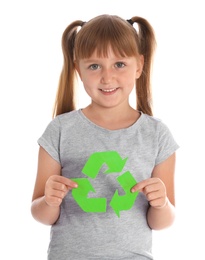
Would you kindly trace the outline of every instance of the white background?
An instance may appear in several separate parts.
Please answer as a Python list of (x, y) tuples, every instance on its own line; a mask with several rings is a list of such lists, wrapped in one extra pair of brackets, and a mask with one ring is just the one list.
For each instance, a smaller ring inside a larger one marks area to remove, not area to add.
[[(205, 21), (203, 1), (195, 0), (171, 0), (167, 1), (159, 0), (126, 0), (122, 1), (114, 0), (93, 1), (89, 0), (68, 1), (62, 0), (42, 0), (24, 1), (0, 0), (0, 76), (1, 136), (1, 181), (0, 196), (1, 200), (0, 229), (1, 242), (0, 259), (14, 259), (45, 260), (50, 228), (35, 221), (31, 216), (30, 210), (31, 200), (36, 173), (38, 149), (37, 140), (51, 119), (52, 109), (62, 63), (61, 40), (62, 32), (69, 23), (78, 19), (86, 21), (101, 13), (116, 14), (126, 19), (136, 15), (147, 18), (155, 29), (158, 44), (155, 59), (153, 78), (154, 106), (154, 115), (160, 118), (168, 125), (180, 147), (177, 152), (176, 185), (177, 219), (173, 227), (166, 230), (154, 233), (154, 252), (157, 260), (164, 260), (183, 259), (189, 260), (205, 258), (204, 245), (205, 221), (204, 206), (204, 166), (205, 158), (204, 149), (205, 145), (204, 108), (204, 95), (205, 81), (204, 76), (205, 44), (204, 29)], [(85, 106), (89, 101), (84, 93), (79, 96), (79, 107)]]

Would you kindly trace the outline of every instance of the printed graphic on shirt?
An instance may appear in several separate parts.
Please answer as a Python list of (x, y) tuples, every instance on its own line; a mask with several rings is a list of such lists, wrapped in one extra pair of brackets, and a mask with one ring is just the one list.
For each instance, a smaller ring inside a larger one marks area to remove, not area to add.
[[(103, 174), (121, 173), (122, 172), (128, 158), (122, 159), (116, 151), (106, 151), (104, 152), (97, 152), (92, 154), (89, 158), (82, 170), (83, 174), (93, 179), (95, 179), (103, 165), (106, 164), (108, 168)], [(107, 198), (88, 198), (89, 192), (95, 192), (94, 188), (91, 184), (88, 178), (73, 178), (72, 180), (78, 183), (78, 188), (72, 190), (72, 195), (75, 200), (81, 209), (86, 212), (106, 212), (107, 204)], [(126, 171), (116, 178), (119, 183), (123, 189), (125, 193), (124, 195), (119, 195), (117, 189), (115, 192), (110, 202), (110, 205), (118, 217), (120, 217), (120, 211), (125, 210), (131, 209), (134, 204), (139, 192), (131, 193), (130, 190), (137, 182), (129, 171)]]

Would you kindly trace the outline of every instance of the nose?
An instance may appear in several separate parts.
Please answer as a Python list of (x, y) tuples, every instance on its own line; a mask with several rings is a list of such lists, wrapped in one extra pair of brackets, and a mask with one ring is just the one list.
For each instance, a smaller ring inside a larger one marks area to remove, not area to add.
[(102, 71), (101, 79), (101, 83), (103, 84), (107, 84), (111, 83), (112, 80), (114, 75), (113, 76), (113, 72), (112, 69), (106, 68), (105, 67)]

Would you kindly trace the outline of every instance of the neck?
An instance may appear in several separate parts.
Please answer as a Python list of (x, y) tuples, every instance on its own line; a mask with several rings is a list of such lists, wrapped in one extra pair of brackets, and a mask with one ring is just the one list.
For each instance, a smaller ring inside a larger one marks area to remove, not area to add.
[(127, 106), (119, 107), (108, 108), (96, 106), (95, 104), (91, 104), (83, 110), (84, 115), (90, 120), (94, 123), (98, 125), (107, 129), (114, 130), (124, 128), (126, 128), (130, 126), (136, 122), (140, 115), (139, 112), (134, 109), (128, 104)]

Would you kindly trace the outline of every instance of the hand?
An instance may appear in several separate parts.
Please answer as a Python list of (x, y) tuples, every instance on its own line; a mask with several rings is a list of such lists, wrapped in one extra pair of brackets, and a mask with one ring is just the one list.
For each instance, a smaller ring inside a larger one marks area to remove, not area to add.
[(57, 175), (53, 175), (51, 176), (50, 176), (46, 183), (45, 188), (45, 201), (47, 205), (52, 206), (60, 206), (64, 197), (65, 197), (68, 192), (74, 188), (77, 188), (78, 184), (73, 181), (65, 177)]
[(151, 206), (157, 208), (162, 208), (166, 205), (168, 198), (167, 200), (166, 188), (164, 183), (158, 178), (150, 178), (137, 183), (131, 190), (131, 192), (134, 192), (138, 191), (143, 192), (147, 199), (150, 205)]

